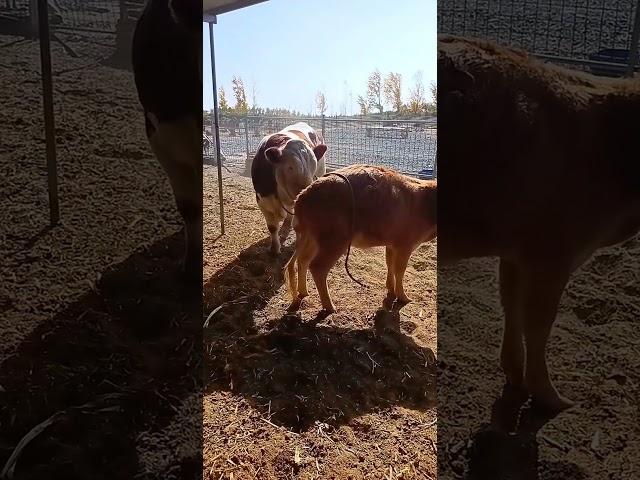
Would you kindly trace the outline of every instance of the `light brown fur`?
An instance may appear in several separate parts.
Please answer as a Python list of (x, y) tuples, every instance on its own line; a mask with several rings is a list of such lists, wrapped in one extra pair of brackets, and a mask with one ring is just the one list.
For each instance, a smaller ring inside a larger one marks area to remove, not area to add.
[(436, 203), (437, 185), (435, 181), (419, 180), (405, 176), (386, 168), (363, 165), (355, 165), (335, 171), (347, 177), (354, 191), (355, 203), (355, 218), (352, 226), (352, 199), (348, 184), (338, 176), (330, 174), (317, 180), (299, 194), (296, 200), (294, 226), (296, 233), (296, 250), (285, 267), (285, 276), (293, 301), (291, 309), (297, 308), (302, 298), (308, 295), (306, 280), (307, 269), (311, 270), (324, 310), (332, 313), (335, 309), (327, 285), (327, 275), (341, 255), (347, 252), (350, 242), (354, 247), (363, 248), (386, 246), (388, 299), (406, 303), (410, 301), (403, 290), (403, 278), (410, 255), (418, 245), (435, 238), (437, 229), (436, 216)]
[(546, 359), (546, 347), (562, 292), (572, 272), (601, 247), (617, 243), (635, 234), (640, 226), (640, 137), (637, 132), (637, 120), (640, 115), (640, 84), (634, 80), (604, 79), (545, 64), (521, 52), (497, 46), (487, 42), (443, 36), (439, 42), (439, 111), (438, 154), (441, 159), (439, 175), (443, 188), (440, 201), (440, 238), (438, 256), (439, 265), (469, 257), (496, 256), (500, 257), (500, 291), (505, 317), (501, 362), (509, 384), (524, 387), (543, 405), (557, 411), (570, 406), (572, 402), (558, 394), (550, 379)]

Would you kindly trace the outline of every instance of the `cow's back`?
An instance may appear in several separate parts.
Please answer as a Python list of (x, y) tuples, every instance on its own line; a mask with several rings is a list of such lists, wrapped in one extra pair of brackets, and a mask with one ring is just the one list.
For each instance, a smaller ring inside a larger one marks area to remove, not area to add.
[(302, 230), (310, 226), (320, 234), (331, 235), (340, 230), (347, 231), (351, 230), (351, 206), (355, 200), (355, 214), (353, 220), (353, 229), (354, 237), (366, 238), (368, 244), (385, 244), (391, 235), (403, 236), (413, 224), (428, 220), (425, 210), (424, 197), (417, 193), (421, 184), (419, 180), (402, 175), (392, 170), (382, 167), (363, 165), (355, 165), (334, 171), (347, 177), (353, 191), (353, 201), (350, 188), (342, 177), (331, 173), (319, 179), (301, 192), (296, 201), (296, 222)]

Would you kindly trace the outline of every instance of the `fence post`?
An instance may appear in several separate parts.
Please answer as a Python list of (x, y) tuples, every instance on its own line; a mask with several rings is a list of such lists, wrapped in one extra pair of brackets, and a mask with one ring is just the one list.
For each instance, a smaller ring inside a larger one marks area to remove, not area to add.
[(128, 12), (126, 2), (126, 0), (119, 0), (119, 10), (120, 20), (127, 19), (128, 19)]
[(626, 76), (633, 77), (636, 64), (637, 64), (639, 52), (638, 52), (640, 36), (640, 0), (636, 2), (634, 25), (631, 42), (629, 56), (629, 62), (627, 67)]
[(39, 29), (38, 0), (29, 0), (29, 4), (30, 22), (32, 31), (34, 35), (38, 35)]
[(323, 138), (324, 138), (325, 134), (325, 117), (324, 112), (321, 116), (321, 130)]
[(245, 131), (245, 137), (246, 155), (247, 160), (250, 156), (249, 146), (248, 125), (248, 111), (245, 115), (244, 123)]

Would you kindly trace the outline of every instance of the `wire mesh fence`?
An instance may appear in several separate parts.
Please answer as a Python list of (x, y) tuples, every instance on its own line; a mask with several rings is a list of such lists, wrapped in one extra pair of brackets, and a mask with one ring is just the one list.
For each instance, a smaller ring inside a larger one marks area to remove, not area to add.
[(561, 62), (586, 66), (614, 68), (615, 64), (620, 65), (619, 70), (623, 72), (629, 60), (639, 0), (526, 0), (517, 2), (512, 0), (438, 0), (438, 29), (440, 33), (445, 33), (491, 39), (499, 43), (521, 48), (537, 55)]
[[(437, 126), (435, 117), (427, 120), (379, 120), (355, 118), (329, 117), (285, 117), (251, 116), (243, 117), (224, 115), (219, 119), (220, 133), (220, 144), (224, 162), (228, 164), (247, 165), (255, 154), (262, 138), (298, 121), (303, 121), (322, 133), (329, 148), (326, 155), (328, 167), (336, 168), (361, 163), (373, 164), (386, 166), (407, 174), (425, 178), (435, 177), (436, 168)], [(203, 154), (206, 159), (213, 159), (215, 155), (215, 145), (210, 133), (205, 132), (203, 139)]]
[[(82, 31), (100, 33), (113, 34), (117, 32), (118, 23), (121, 18), (137, 18), (144, 6), (145, 0), (48, 0), (49, 8), (49, 21), (52, 29), (59, 30)], [(33, 0), (0, 0), (0, 17), (19, 19), (27, 19), (34, 18), (37, 2)]]

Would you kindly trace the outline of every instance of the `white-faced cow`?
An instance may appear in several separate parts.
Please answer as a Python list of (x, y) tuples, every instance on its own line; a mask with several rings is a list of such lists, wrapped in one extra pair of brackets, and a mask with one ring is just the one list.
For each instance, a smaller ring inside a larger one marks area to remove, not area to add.
[(192, 0), (149, 0), (139, 20), (134, 33), (132, 49), (132, 61), (138, 95), (144, 110), (147, 137), (154, 153), (168, 175), (178, 208), (185, 225), (186, 248), (183, 266), (188, 277), (198, 281), (202, 263), (202, 36), (202, 2)]
[(258, 205), (264, 216), (271, 236), (271, 252), (275, 255), (280, 254), (279, 228), (284, 219), (291, 220), (286, 211), (293, 213), (295, 199), (298, 193), (326, 172), (325, 155), (327, 149), (321, 134), (304, 122), (300, 122), (285, 128), (277, 133), (264, 137), (259, 145), (251, 166), (251, 175)]
[(443, 159), (439, 178), (445, 185), (440, 200), (440, 243), (438, 253), (438, 264), (473, 257), (495, 256), (500, 258), (500, 293), (505, 316), (501, 361), (509, 384), (525, 388), (541, 404), (555, 411), (566, 408), (573, 403), (559, 394), (550, 379), (546, 358), (546, 347), (562, 293), (571, 274), (599, 248), (620, 242), (637, 233), (640, 226), (640, 163), (637, 157), (640, 144), (636, 122), (640, 114), (640, 82), (628, 79), (604, 79), (542, 63), (523, 52), (476, 40), (444, 36), (439, 39), (438, 78), (439, 107), (438, 154)]
[(308, 294), (306, 280), (307, 270), (311, 271), (325, 312), (333, 312), (335, 308), (328, 291), (327, 275), (341, 255), (348, 253), (344, 263), (347, 268), (348, 254), (351, 246), (362, 248), (386, 246), (387, 275), (386, 279), (387, 295), (385, 303), (396, 301), (407, 304), (410, 300), (403, 289), (403, 278), (411, 253), (422, 243), (432, 240), (437, 234), (437, 182), (433, 180), (420, 180), (400, 174), (388, 168), (363, 165), (355, 165), (333, 171), (313, 183), (299, 194), (295, 203), (295, 216), (293, 224), (296, 235), (296, 249), (285, 268), (285, 277), (293, 302), (289, 309), (294, 311)]

